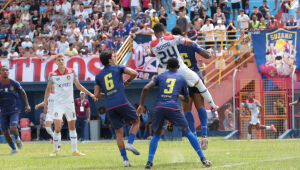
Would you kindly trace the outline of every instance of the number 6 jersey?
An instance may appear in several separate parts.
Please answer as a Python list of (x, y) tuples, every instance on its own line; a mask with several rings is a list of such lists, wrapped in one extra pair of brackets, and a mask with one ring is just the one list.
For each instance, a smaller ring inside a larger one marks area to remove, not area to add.
[(172, 58), (172, 57), (177, 59), (179, 62), (180, 67), (184, 68), (188, 68), (187, 67), (181, 58), (177, 48), (177, 45), (186, 43), (185, 42), (185, 39), (182, 37), (178, 36), (168, 35), (169, 36), (164, 36), (155, 40), (151, 41), (150, 46), (151, 52), (159, 59), (160, 63), (163, 67), (164, 68), (166, 68), (168, 59)]
[(113, 108), (127, 104), (128, 104), (128, 99), (126, 98), (123, 81), (123, 77), (122, 76), (124, 72), (125, 68), (124, 66), (116, 65), (109, 65), (99, 72), (95, 79), (96, 79), (96, 85), (98, 85), (101, 87), (102, 91), (105, 95), (106, 103), (106, 109), (109, 110), (113, 109)]

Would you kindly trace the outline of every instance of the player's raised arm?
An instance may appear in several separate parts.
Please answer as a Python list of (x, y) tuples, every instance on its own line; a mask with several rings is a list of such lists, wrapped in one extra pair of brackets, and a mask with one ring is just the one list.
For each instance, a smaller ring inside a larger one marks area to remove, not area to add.
[(82, 91), (87, 94), (94, 100), (96, 101), (97, 99), (94, 94), (91, 93), (91, 92), (81, 85), (78, 79), (74, 79), (74, 83), (78, 90), (79, 89), (81, 91)]
[(31, 108), (28, 101), (27, 95), (24, 89), (23, 88), (20, 92), (23, 99), (25, 103), (25, 110), (26, 112), (30, 112), (31, 110)]
[(131, 81), (135, 79), (138, 75), (137, 71), (133, 70), (132, 68), (126, 67), (124, 70), (124, 74), (126, 74), (130, 76), (131, 77), (124, 82), (124, 86), (126, 86), (130, 85)]
[(151, 88), (152, 90), (153, 86), (154, 88), (156, 84), (153, 80), (151, 81), (143, 88), (140, 99), (140, 103), (138, 108), (137, 111), (137, 115), (141, 115), (143, 111), (144, 105), (145, 100), (148, 93)]

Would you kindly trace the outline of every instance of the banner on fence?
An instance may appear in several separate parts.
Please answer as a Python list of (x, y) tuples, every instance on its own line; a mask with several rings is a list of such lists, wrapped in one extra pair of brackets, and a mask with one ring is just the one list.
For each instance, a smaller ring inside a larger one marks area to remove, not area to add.
[[(10, 60), (4, 59), (0, 60), (0, 66), (5, 65), (9, 67), (10, 74), (10, 78), (18, 81), (27, 82), (32, 82), (47, 81), (49, 73), (57, 69), (54, 58), (45, 59), (35, 58), (17, 58)], [(93, 55), (89, 56), (80, 57), (82, 56), (70, 57), (66, 57), (66, 63), (67, 67), (73, 68), (77, 74), (80, 81), (84, 81), (95, 80), (95, 77), (98, 73), (103, 67), (100, 61), (98, 56)]]

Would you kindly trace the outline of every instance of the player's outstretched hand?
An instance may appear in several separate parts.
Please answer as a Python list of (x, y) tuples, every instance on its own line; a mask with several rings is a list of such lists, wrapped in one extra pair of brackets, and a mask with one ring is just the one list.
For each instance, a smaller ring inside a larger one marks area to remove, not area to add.
[(31, 107), (28, 105), (26, 106), (25, 107), (25, 112), (27, 112), (27, 113), (31, 111)]
[(97, 101), (99, 99), (93, 94), (92, 93), (90, 97), (95, 101)]
[(144, 107), (140, 105), (139, 106), (136, 112), (137, 116), (141, 116), (142, 113), (144, 109)]
[(125, 87), (130, 85), (131, 83), (131, 81), (126, 80), (124, 83), (124, 85)]
[(35, 110), (38, 110), (39, 106), (38, 108), (38, 105), (35, 105)]

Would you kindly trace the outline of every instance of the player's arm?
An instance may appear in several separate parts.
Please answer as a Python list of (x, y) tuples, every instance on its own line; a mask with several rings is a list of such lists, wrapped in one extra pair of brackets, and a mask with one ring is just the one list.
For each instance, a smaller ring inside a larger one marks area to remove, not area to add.
[(44, 102), (42, 102), (36, 105), (35, 106), (35, 110), (37, 110), (39, 108), (44, 106)]
[(289, 106), (291, 106), (295, 105), (299, 103), (299, 99), (293, 102), (289, 103)]
[(153, 89), (151, 88), (155, 87), (156, 84), (153, 80), (149, 82), (143, 89), (141, 94), (139, 106), (137, 110), (137, 114), (139, 117), (142, 113), (144, 108), (144, 103), (147, 95), (150, 89)]
[(130, 76), (131, 77), (124, 82), (124, 86), (126, 86), (130, 85), (131, 81), (135, 79), (138, 75), (137, 71), (133, 70), (132, 68), (126, 67), (124, 70), (124, 74), (126, 74)]
[(153, 57), (155, 57), (155, 54), (151, 51), (150, 47), (146, 46), (145, 45), (145, 50), (148, 56)]
[(52, 81), (51, 80), (50, 78), (49, 81), (47, 85), (47, 87), (45, 91), (44, 99), (43, 104), (44, 102), (44, 113), (47, 113), (48, 111), (48, 99), (50, 94), (50, 90), (54, 88), (54, 85)]
[(89, 91), (83, 86), (81, 85), (78, 79), (74, 79), (74, 83), (77, 89), (80, 89), (78, 90), (82, 91), (87, 94), (95, 101), (97, 100), (97, 99), (94, 94), (93, 94)]
[(211, 52), (209, 52), (209, 51), (204, 49), (199, 46), (200, 45), (194, 42), (193, 46), (196, 52), (197, 53), (206, 59), (207, 59), (211, 58), (212, 54), (211, 56)]
[(105, 98), (105, 94), (101, 92), (103, 91), (102, 90), (101, 86), (97, 85), (95, 85), (94, 88), (94, 94), (97, 99), (104, 99)]
[(88, 117), (87, 121), (89, 124), (91, 116), (91, 112), (90, 105), (87, 110), (88, 112)]
[(25, 110), (26, 112), (30, 112), (31, 110), (31, 108), (28, 101), (27, 95), (24, 89), (23, 88), (20, 92), (23, 99), (25, 103)]

